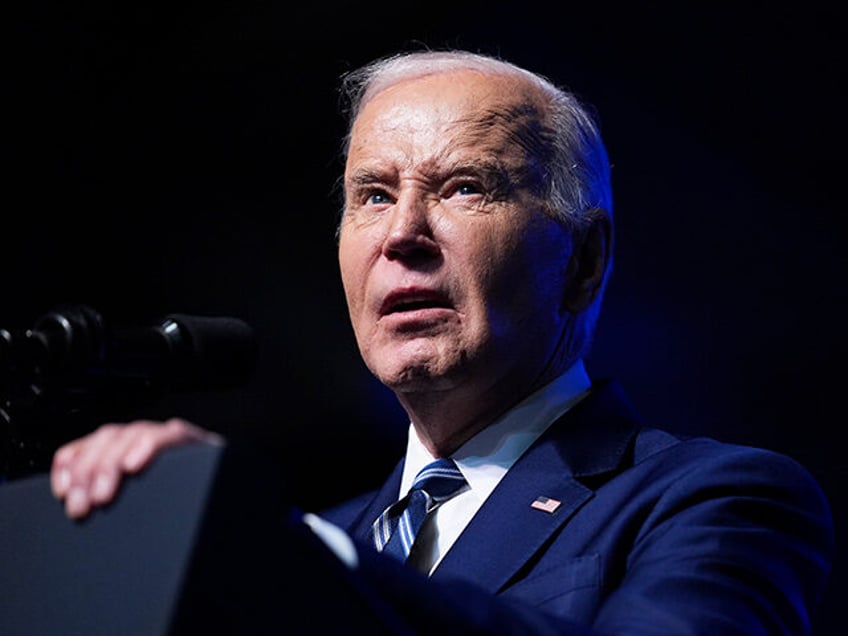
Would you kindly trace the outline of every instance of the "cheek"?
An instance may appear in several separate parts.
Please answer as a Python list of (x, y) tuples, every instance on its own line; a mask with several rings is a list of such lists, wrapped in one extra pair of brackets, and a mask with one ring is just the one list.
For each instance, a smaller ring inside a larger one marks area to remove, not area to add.
[(479, 292), (485, 297), (509, 295), (516, 291), (515, 286), (517, 280), (526, 272), (528, 265), (528, 249), (524, 243), (528, 238), (524, 228), (505, 225), (505, 227), (488, 228), (486, 232), (471, 234), (465, 238), (464, 244), (467, 251), (464, 265), (460, 270), (468, 278), (467, 283), (474, 279)]
[(520, 294), (522, 267), (518, 266), (515, 259), (518, 254), (510, 240), (503, 236), (482, 237), (478, 235), (464, 244), (465, 250), (462, 260), (456, 261), (452, 270), (458, 291), (456, 295), (462, 298), (463, 322), (466, 336), (473, 339), (484, 338), (502, 331), (514, 312), (513, 305)]

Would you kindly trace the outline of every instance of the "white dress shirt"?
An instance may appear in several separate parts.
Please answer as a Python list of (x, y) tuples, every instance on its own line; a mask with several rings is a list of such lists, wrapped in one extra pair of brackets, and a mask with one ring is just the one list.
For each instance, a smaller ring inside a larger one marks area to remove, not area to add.
[[(421, 571), (431, 573), (512, 465), (549, 426), (587, 394), (590, 383), (583, 361), (578, 361), (566, 372), (527, 398), (462, 445), (452, 456), (470, 487), (439, 506), (420, 531), (409, 562)], [(406, 456), (399, 497), (407, 493), (417, 473), (434, 459), (420, 441), (413, 427), (409, 426)]]
[[(569, 370), (527, 398), (462, 445), (452, 456), (470, 487), (439, 506), (422, 528), (416, 540), (416, 547), (410, 558), (410, 564), (424, 572), (431, 573), (512, 465), (549, 426), (585, 396), (590, 388), (590, 381), (582, 361), (577, 361)], [(357, 568), (358, 558), (353, 542), (341, 529), (308, 512), (302, 519), (350, 568)], [(398, 498), (406, 494), (419, 471), (434, 459), (420, 441), (412, 426), (409, 426), (405, 466)]]

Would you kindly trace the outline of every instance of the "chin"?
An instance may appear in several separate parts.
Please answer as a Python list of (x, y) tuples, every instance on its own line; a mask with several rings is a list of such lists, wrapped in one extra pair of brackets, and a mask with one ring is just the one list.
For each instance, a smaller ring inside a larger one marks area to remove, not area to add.
[(388, 346), (375, 347), (370, 353), (369, 367), (379, 380), (394, 391), (441, 390), (450, 388), (461, 369), (465, 367), (463, 351), (454, 341), (447, 342), (426, 338), (418, 338), (400, 342), (393, 342)]
[(420, 361), (401, 365), (394, 365), (390, 368), (378, 369), (377, 376), (383, 384), (398, 393), (423, 391), (442, 390), (449, 389), (452, 383), (451, 378), (452, 374), (441, 365), (435, 364), (431, 361)]

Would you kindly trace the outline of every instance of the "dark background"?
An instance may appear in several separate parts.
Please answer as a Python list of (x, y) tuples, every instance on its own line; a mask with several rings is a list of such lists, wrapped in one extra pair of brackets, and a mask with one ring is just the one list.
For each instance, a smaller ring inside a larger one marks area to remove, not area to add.
[[(798, 458), (820, 480), (834, 508), (838, 538), (846, 522), (845, 469), (842, 456), (846, 295), (843, 214), (846, 10), (818, 0), (782, 8), (774, 3), (657, 3), (425, 2), (349, 2), (336, 3), (202, 2), (167, 3), (39, 2), (3, 10), (0, 163), (2, 179), (0, 328), (22, 328), (61, 303), (88, 303), (114, 325), (150, 324), (169, 313), (240, 317), (254, 328), (261, 347), (260, 365), (251, 383), (225, 392), (172, 394), (142, 410), (143, 415), (180, 414), (223, 432), (256, 432), (295, 469), (294, 490), (307, 506), (319, 506), (377, 481), (400, 451), (407, 422), (392, 400), (364, 371), (349, 328), (335, 258), (337, 152), (344, 125), (337, 108), (337, 79), (345, 71), (400, 48), (457, 46), (494, 53), (547, 75), (596, 106), (613, 163), (618, 237), (616, 265), (589, 370), (596, 376), (617, 376), (650, 424), (772, 448)], [(845, 549), (840, 540), (833, 580), (817, 633), (841, 633), (836, 609), (846, 589)], [(315, 485), (299, 468), (323, 469), (326, 461), (340, 461), (346, 478), (340, 486)], [(349, 472), (364, 456), (374, 468)]]

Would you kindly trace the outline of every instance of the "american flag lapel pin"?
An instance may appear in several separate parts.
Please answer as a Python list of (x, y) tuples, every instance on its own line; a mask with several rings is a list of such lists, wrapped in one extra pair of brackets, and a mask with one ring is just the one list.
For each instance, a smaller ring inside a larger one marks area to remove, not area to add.
[(531, 503), (531, 507), (535, 509), (550, 513), (554, 513), (561, 504), (561, 501), (544, 496), (540, 496)]

